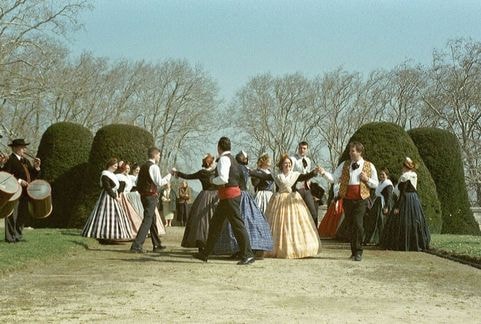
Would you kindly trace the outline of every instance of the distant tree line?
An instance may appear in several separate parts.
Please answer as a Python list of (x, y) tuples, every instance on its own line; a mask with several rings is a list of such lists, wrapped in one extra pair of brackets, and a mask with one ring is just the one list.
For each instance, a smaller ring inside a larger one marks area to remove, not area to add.
[(481, 204), (481, 42), (465, 39), (449, 40), (443, 49), (433, 51), (432, 63), (426, 67), (411, 61), (404, 62), (390, 70), (377, 70), (365, 75), (340, 68), (309, 79), (300, 73), (277, 76), (266, 74), (254, 75), (225, 106), (219, 98), (218, 86), (207, 71), (184, 60), (168, 59), (158, 62), (135, 61), (127, 60), (113, 61), (86, 53), (74, 58), (70, 56), (66, 42), (71, 31), (81, 28), (79, 14), (92, 7), (88, 0), (0, 0), (0, 116), (2, 124), (11, 132), (7, 135), (29, 138), (36, 145), (44, 131), (53, 123), (66, 121), (80, 124), (93, 132), (108, 124), (123, 123), (142, 127), (151, 132), (162, 153), (162, 166), (173, 165), (180, 160), (197, 160), (205, 143), (219, 128), (219, 119), (233, 127), (228, 132), (235, 134), (236, 142), (253, 155), (266, 151), (275, 157), (284, 151), (293, 152), (298, 141), (307, 139), (317, 162), (334, 169), (350, 137), (364, 123), (379, 121), (393, 122), (407, 130), (420, 127), (438, 127), (452, 132), (460, 142), (468, 188), (475, 194), (475, 203)]

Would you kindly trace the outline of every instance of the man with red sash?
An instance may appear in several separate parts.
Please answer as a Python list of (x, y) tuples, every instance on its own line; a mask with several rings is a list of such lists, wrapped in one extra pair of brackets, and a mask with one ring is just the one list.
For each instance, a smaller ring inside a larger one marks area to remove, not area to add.
[(326, 178), (331, 183), (339, 183), (340, 187), (339, 192), (339, 198), (343, 198), (343, 204), (346, 220), (351, 226), (351, 259), (355, 261), (361, 261), (363, 250), (361, 243), (363, 238), (363, 219), (367, 209), (371, 189), (375, 189), (379, 183), (376, 168), (372, 163), (363, 159), (362, 155), (364, 148), (360, 142), (351, 142), (349, 145), (349, 151), (350, 159), (341, 163), (337, 168), (333, 175), (321, 168), (320, 174)]
[(247, 265), (253, 263), (255, 259), (250, 245), (250, 241), (242, 217), (240, 208), (241, 192), (239, 185), (242, 177), (242, 173), (237, 162), (231, 155), (231, 143), (229, 138), (225, 137), (221, 137), (217, 145), (217, 149), (220, 156), (217, 163), (217, 176), (210, 181), (218, 187), (218, 195), (220, 200), (210, 221), (208, 237), (204, 249), (198, 253), (192, 255), (198, 259), (206, 262), (216, 243), (222, 230), (226, 217), (230, 223), (239, 247), (239, 253), (241, 260), (236, 264), (241, 265)]

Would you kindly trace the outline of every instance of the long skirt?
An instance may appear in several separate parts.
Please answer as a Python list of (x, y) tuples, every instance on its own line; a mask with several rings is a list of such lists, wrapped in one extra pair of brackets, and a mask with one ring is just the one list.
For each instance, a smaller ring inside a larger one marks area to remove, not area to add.
[[(123, 193), (139, 217), (140, 221), (140, 225), (142, 221), (144, 214), (144, 209), (142, 204), (140, 195), (138, 192), (134, 191), (134, 192)], [(155, 222), (157, 229), (159, 235), (163, 235), (166, 233), (165, 230), (160, 214), (157, 208), (155, 210)], [(138, 228), (134, 231), (138, 232)]]
[(136, 236), (142, 222), (142, 217), (139, 216), (137, 212), (133, 207), (126, 195), (128, 193), (121, 193), (120, 195), (121, 201), (120, 199), (120, 204), (124, 210), (128, 219), (130, 222), (132, 230), (132, 235)]
[(279, 258), (301, 258), (315, 256), (320, 252), (321, 244), (316, 226), (306, 205), (301, 196), (296, 192), (290, 193), (276, 193), (270, 200), (266, 213), (269, 224), (271, 228), (274, 245), (271, 253), (267, 253), (265, 256)]
[(257, 192), (255, 197), (255, 201), (257, 205), (263, 214), (265, 215), (269, 201), (273, 194), (273, 192), (268, 190), (261, 190)]
[(108, 240), (130, 240), (134, 238), (131, 224), (124, 210), (121, 206), (118, 201), (107, 194), (103, 189), (99, 198), (82, 231), (82, 236)]
[(430, 233), (418, 195), (416, 192), (406, 192), (403, 203), (400, 204), (399, 209), (399, 214), (395, 216), (392, 212), (387, 218), (381, 241), (381, 246), (387, 249), (403, 251), (421, 251), (429, 249), (430, 237)]
[(189, 215), (182, 240), (181, 246), (190, 248), (194, 247), (203, 248), (207, 239), (209, 228), (209, 224), (219, 200), (217, 191), (203, 190), (198, 195), (191, 206)]
[[(242, 190), (240, 206), (242, 216), (250, 241), (251, 249), (257, 251), (271, 251), (273, 247), (273, 242), (271, 232), (268, 224), (263, 214), (249, 193)], [(239, 247), (236, 240), (230, 223), (226, 220), (224, 227), (218, 240), (213, 250), (213, 254), (232, 254), (239, 251)]]
[(385, 217), (386, 217), (383, 213), (382, 203), (381, 198), (377, 197), (375, 200), (373, 205), (369, 211), (366, 215), (364, 219), (364, 236), (363, 243), (366, 244), (376, 244), (376, 245), (380, 243), (380, 239), (384, 228)]
[(319, 235), (322, 237), (335, 237), (338, 228), (340, 224), (341, 216), (342, 218), (343, 210), (342, 199), (336, 201), (334, 200), (332, 201), (323, 218), (318, 228)]
[(179, 225), (183, 226), (186, 225), (188, 219), (190, 207), (190, 205), (186, 202), (182, 203), (180, 203), (176, 204), (176, 208), (177, 210), (176, 215), (176, 219)]

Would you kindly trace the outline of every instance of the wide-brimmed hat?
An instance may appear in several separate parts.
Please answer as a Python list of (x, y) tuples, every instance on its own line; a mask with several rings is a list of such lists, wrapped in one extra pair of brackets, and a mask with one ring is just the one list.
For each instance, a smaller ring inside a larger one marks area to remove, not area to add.
[(25, 142), (25, 140), (23, 139), (15, 139), (12, 141), (13, 142), (7, 145), (11, 147), (26, 146), (30, 144), (30, 143)]

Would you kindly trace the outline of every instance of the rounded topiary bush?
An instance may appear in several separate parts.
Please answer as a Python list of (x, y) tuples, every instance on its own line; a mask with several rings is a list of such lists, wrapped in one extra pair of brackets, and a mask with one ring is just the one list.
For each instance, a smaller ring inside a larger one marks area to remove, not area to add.
[(92, 133), (86, 128), (78, 124), (67, 122), (59, 122), (51, 125), (43, 134), (38, 148), (38, 157), (42, 160), (41, 173), (41, 178), (49, 182), (52, 188), (52, 200), (53, 210), (51, 215), (44, 219), (33, 221), (35, 227), (66, 227), (68, 224), (75, 198), (79, 189), (79, 184), (85, 176), (85, 170), (78, 166), (88, 161), (91, 146), (93, 139)]
[[(354, 133), (349, 142), (358, 141), (362, 143), (365, 149), (363, 157), (373, 163), (378, 171), (383, 167), (387, 167), (390, 171), (392, 180), (396, 182), (400, 175), (403, 162), (406, 156), (414, 160), (417, 164), (418, 183), (417, 188), (431, 233), (440, 233), (442, 227), (441, 206), (436, 191), (436, 186), (428, 170), (424, 164), (418, 151), (414, 143), (404, 129), (394, 123), (376, 122), (363, 125)], [(349, 146), (347, 146), (340, 158), (339, 164), (344, 161), (349, 159)]]
[(105, 169), (105, 164), (110, 158), (114, 157), (120, 160), (132, 162), (142, 162), (146, 160), (148, 148), (154, 146), (154, 140), (152, 134), (145, 129), (135, 126), (123, 124), (112, 124), (103, 127), (97, 131), (92, 144), (88, 161), (88, 174), (83, 181), (82, 190), (79, 194), (80, 199), (78, 203), (75, 207), (75, 211), (70, 223), (71, 227), (82, 227), (85, 223), (86, 219), (91, 211), (94, 207), (101, 190), (99, 183), (101, 171)]
[(420, 154), (432, 177), (436, 184), (437, 193), (441, 203), (442, 209), (442, 233), (480, 235), (479, 226), (476, 221), (470, 208), (468, 194), (466, 188), (463, 163), (459, 143), (455, 135), (445, 130), (434, 128), (419, 128), (408, 131), (408, 133), (417, 147)]

